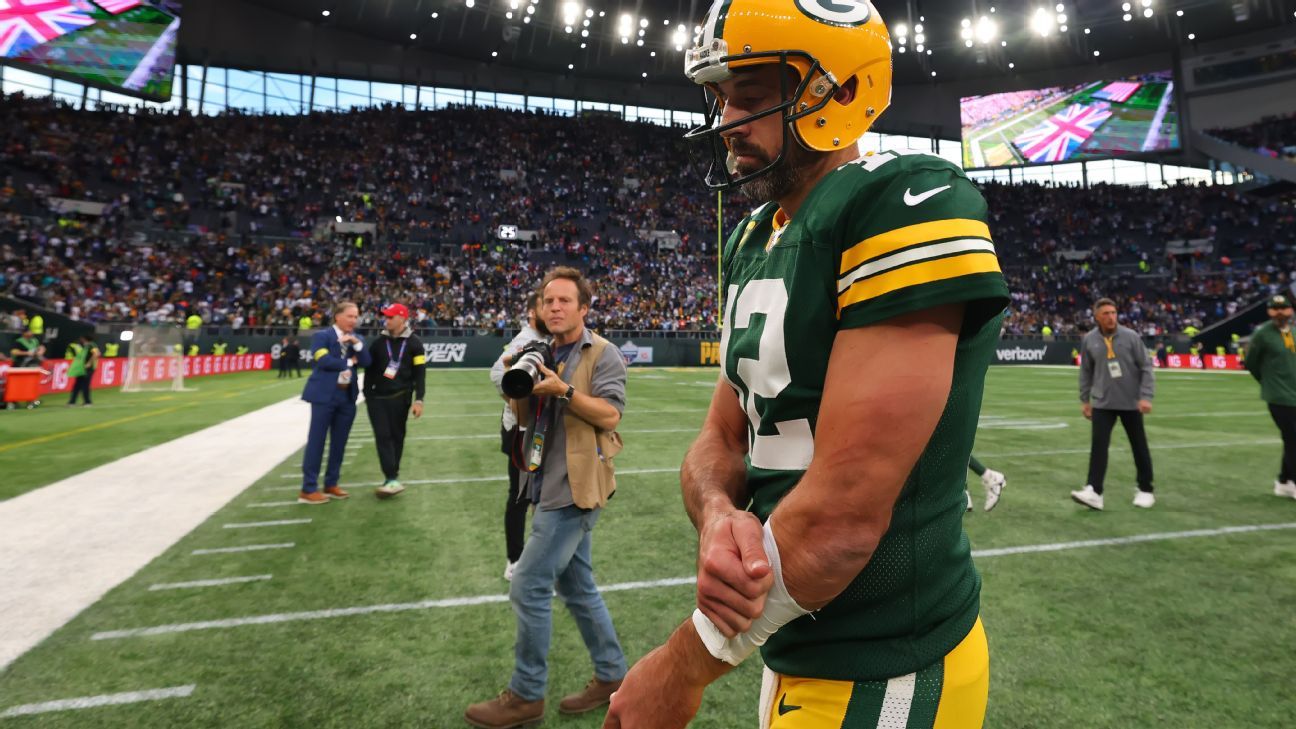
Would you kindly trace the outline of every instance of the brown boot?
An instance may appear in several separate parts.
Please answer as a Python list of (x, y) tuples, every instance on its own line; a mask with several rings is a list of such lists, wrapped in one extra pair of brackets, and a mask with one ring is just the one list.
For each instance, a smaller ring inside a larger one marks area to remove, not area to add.
[(621, 686), (622, 680), (607, 682), (595, 678), (591, 679), (581, 691), (567, 696), (562, 699), (559, 706), (560, 713), (567, 714), (578, 714), (587, 712), (606, 705), (610, 702), (611, 695)]
[(470, 705), (465, 712), (464, 718), (471, 725), (485, 729), (511, 729), (538, 726), (544, 719), (544, 700), (528, 701), (514, 694), (511, 690), (505, 689), (494, 699)]

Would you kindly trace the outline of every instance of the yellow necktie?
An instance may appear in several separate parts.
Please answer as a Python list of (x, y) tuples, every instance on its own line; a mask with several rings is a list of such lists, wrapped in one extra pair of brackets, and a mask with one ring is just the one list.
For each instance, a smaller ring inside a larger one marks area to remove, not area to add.
[(1280, 332), (1285, 346), (1289, 351), (1296, 352), (1296, 340), (1294, 340), (1293, 335), (1291, 331), (1284, 331)]
[(1107, 353), (1107, 360), (1116, 359), (1116, 354), (1113, 347), (1113, 342), (1114, 334), (1113, 337), (1103, 337), (1104, 341), (1106, 345)]

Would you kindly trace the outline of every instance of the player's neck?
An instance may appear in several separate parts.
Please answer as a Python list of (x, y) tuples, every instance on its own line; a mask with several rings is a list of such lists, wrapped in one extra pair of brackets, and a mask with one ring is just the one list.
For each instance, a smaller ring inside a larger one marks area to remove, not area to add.
[(850, 149), (844, 149), (821, 156), (816, 164), (806, 172), (805, 182), (794, 191), (776, 201), (786, 217), (790, 219), (794, 216), (806, 198), (823, 177), (837, 168), (858, 158), (860, 154), (856, 145), (851, 145)]

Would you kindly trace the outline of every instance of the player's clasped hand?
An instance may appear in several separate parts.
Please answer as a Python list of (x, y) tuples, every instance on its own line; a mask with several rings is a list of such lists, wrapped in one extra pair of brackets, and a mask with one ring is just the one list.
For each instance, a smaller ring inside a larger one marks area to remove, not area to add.
[(773, 584), (772, 572), (763, 547), (763, 531), (761, 523), (753, 514), (735, 509), (712, 519), (705, 526), (700, 537), (697, 589), (697, 605), (704, 615), (728, 638), (746, 632), (763, 611), (766, 596)]

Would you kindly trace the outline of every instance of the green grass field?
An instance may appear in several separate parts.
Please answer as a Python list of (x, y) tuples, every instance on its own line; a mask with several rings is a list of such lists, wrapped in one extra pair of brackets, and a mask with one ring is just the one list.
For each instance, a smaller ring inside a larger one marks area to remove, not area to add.
[[(187, 698), (0, 719), (8, 727), (461, 727), (464, 706), (498, 693), (511, 673), (515, 620), (502, 596), (504, 464), (496, 436), (498, 405), (483, 371), (437, 371), (430, 376), (427, 416), (411, 426), (403, 478), (448, 482), (416, 485), (396, 500), (380, 502), (360, 486), (349, 501), (308, 508), (293, 504), (300, 453), (285, 453), (284, 463), (149, 565), (0, 674), (0, 708), (69, 698), (194, 684)], [(1296, 531), (1286, 529), (1147, 541), (981, 558), (983, 616), (991, 645), (992, 679), (987, 728), (1292, 727), (1296, 710), (1291, 680), (1296, 664)], [(1255, 525), (1296, 523), (1296, 502), (1271, 495), (1279, 449), (1275, 430), (1248, 376), (1163, 372), (1150, 425), (1159, 501), (1150, 512), (1133, 508), (1133, 466), (1121, 433), (1116, 434), (1104, 514), (1081, 509), (1066, 494), (1083, 483), (1089, 435), (1074, 397), (1075, 372), (1067, 369), (1001, 368), (991, 370), (976, 453), (989, 466), (1007, 473), (1008, 486), (997, 510), (967, 515), (966, 526), (976, 550)], [(708, 402), (716, 370), (633, 370), (617, 493), (594, 534), (596, 570), (602, 585), (692, 576), (696, 539), (682, 511), (675, 471)], [(691, 609), (694, 589), (684, 585), (609, 591), (605, 597), (631, 660), (654, 648)], [(592, 671), (572, 620), (556, 605), (548, 727), (597, 728), (602, 716), (559, 717), (557, 697), (582, 686)], [(753, 727), (760, 667), (753, 659), (710, 688), (694, 727)], [(102, 429), (74, 434), (42, 447), (39, 452), (120, 453), (162, 440), (157, 434)], [(380, 478), (362, 414), (353, 439), (365, 442), (344, 471), (344, 486)], [(273, 615), (273, 621), (94, 639), (99, 632)], [(272, 580), (199, 589), (149, 591), (156, 584), (268, 573)], [(52, 409), (31, 414), (27, 432), (50, 433), (80, 424), (75, 415)], [(291, 392), (259, 390), (215, 402), (245, 410)], [(0, 450), (0, 471), (10, 475), (30, 464), (27, 449)], [(310, 517), (311, 523), (254, 529), (224, 529), (226, 523)], [(194, 550), (290, 542), (292, 549), (194, 555)], [(188, 408), (151, 419), (180, 431), (196, 427)], [(404, 607), (291, 617), (283, 614), (373, 606)], [(183, 398), (207, 398), (218, 379)], [(428, 601), (493, 596), (450, 606)], [(968, 480), (979, 507), (980, 484)]]

